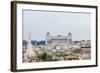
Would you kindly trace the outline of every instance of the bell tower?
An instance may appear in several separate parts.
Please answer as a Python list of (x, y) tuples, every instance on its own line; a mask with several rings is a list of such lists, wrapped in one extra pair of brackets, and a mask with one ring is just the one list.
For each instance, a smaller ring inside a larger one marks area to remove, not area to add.
[(69, 32), (67, 36), (67, 41), (70, 45), (72, 42), (72, 34)]

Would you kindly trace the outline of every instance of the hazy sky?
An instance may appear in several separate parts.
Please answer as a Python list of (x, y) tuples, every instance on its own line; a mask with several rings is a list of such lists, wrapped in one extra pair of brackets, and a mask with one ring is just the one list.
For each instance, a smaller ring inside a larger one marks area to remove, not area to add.
[(81, 13), (65, 12), (59, 12), (43, 11), (35, 11), (23, 10), (23, 40), (28, 40), (29, 38), (29, 33), (30, 31), (31, 39), (34, 40), (44, 40), (45, 38), (45, 36), (46, 32), (50, 32), (51, 35), (58, 35), (58, 34), (62, 35), (67, 36), (67, 35), (70, 31), (72, 34), (73, 40), (90, 40), (91, 34), (91, 14), (87, 13)]

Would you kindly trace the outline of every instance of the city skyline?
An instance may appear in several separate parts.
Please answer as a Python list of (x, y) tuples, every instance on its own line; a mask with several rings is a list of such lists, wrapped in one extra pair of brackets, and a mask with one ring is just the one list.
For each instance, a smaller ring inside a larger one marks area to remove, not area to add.
[(29, 38), (29, 32), (30, 34), (31, 40), (45, 40), (45, 34), (48, 32), (52, 33), (50, 34), (56, 36), (60, 34), (60, 35), (64, 36), (68, 36), (67, 35), (70, 31), (72, 34), (73, 41), (74, 40), (90, 40), (91, 38), (90, 39), (91, 35), (91, 21), (90, 17), (91, 19), (91, 14), (87, 13), (77, 13), (61, 12), (52, 12), (36, 11), (30, 11), (24, 10), (23, 13), (23, 40), (28, 40)]

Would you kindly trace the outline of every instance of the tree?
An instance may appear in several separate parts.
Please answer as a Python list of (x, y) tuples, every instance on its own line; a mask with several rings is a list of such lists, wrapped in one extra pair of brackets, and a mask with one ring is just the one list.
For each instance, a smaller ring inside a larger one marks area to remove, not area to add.
[(38, 58), (42, 61), (52, 61), (53, 60), (53, 56), (48, 54), (45, 52), (44, 53), (39, 55)]

